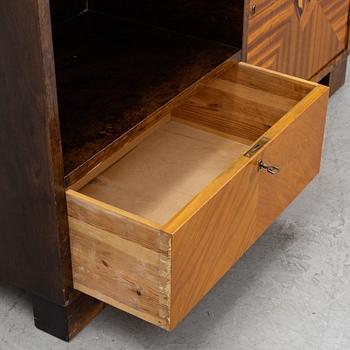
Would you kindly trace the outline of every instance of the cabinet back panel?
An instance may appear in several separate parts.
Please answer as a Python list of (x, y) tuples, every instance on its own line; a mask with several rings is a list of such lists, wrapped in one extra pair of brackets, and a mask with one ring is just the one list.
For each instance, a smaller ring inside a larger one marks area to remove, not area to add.
[(192, 35), (224, 43), (241, 48), (242, 42), (243, 21), (244, 7), (244, 0), (233, 1), (229, 0), (221, 0), (217, 1), (207, 0), (132, 0), (126, 1), (104, 0), (89, 0), (89, 8), (94, 10), (111, 13), (117, 16), (124, 17), (170, 29), (183, 33)]
[(66, 174), (71, 172), (177, 95), (203, 76), (232, 56), (238, 49), (208, 41), (187, 36), (95, 13), (89, 12), (57, 28), (54, 32), (54, 44), (61, 131)]
[(50, 0), (51, 15), (53, 24), (56, 25), (63, 21), (64, 21), (78, 14), (86, 9), (87, 5), (87, 0)]

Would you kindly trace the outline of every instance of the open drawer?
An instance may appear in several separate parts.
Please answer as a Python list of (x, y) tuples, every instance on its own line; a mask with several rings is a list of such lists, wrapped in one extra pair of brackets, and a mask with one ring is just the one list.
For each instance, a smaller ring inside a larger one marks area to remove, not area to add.
[(303, 189), (319, 171), (328, 96), (328, 88), (320, 85), (241, 63), (230, 62), (221, 70), (201, 81), (186, 94), (128, 133), (101, 158), (89, 172), (80, 178), (67, 190), (74, 287), (78, 290), (168, 330), (173, 329)]

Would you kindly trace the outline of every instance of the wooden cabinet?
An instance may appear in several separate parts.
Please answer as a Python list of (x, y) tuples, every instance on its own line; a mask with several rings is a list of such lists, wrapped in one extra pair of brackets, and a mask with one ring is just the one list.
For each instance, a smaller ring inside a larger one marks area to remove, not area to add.
[[(0, 153), (2, 161), (0, 176), (0, 220), (2, 244), (0, 248), (0, 278), (32, 293), (36, 326), (63, 339), (69, 340), (102, 309), (105, 302), (171, 331), (178, 324), (319, 171), (328, 89), (321, 85), (259, 67), (264, 61), (257, 61), (257, 66), (240, 62), (261, 46), (252, 43), (270, 41), (278, 31), (268, 31), (281, 17), (265, 16), (267, 9), (274, 15), (278, 2), (262, 1), (257, 4), (255, 16), (249, 15), (252, 3), (241, 1), (131, 1), (90, 0), (88, 10), (85, 1), (42, 0), (0, 1), (0, 39), (2, 51), (0, 58)], [(334, 61), (316, 74), (319, 80), (328, 75), (330, 85), (340, 87), (345, 67)], [(345, 33), (342, 29), (345, 8), (340, 6), (334, 21), (344, 55)], [(311, 1), (300, 18), (293, 18), (298, 26), (320, 7)], [(289, 60), (285, 54), (276, 60), (287, 68)], [(291, 60), (299, 54), (289, 46)], [(266, 205), (266, 197), (274, 199)], [(311, 72), (313, 64), (304, 69)]]
[(348, 31), (350, 0), (278, 0), (274, 1), (262, 0), (249, 0), (248, 17), (247, 34), (246, 41), (247, 45), (246, 58), (249, 63), (308, 79), (313, 77), (339, 55), (345, 51), (348, 45)]

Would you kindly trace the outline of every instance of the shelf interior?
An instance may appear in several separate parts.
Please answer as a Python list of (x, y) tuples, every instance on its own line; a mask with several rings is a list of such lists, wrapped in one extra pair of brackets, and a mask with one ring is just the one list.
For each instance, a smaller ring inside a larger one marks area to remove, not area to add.
[(65, 171), (67, 175), (104, 148), (200, 78), (238, 52), (238, 48), (156, 27), (94, 12), (86, 12), (57, 26), (53, 32), (58, 96)]

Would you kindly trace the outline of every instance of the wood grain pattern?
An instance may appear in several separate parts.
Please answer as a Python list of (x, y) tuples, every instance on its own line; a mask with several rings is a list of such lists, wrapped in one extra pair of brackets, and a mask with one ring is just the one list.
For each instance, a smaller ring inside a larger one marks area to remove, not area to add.
[(169, 323), (170, 281), (170, 257), (171, 241), (169, 236), (161, 231), (156, 225), (82, 195), (70, 189), (67, 193), (74, 286), (76, 289), (159, 326), (167, 328)]
[(222, 79), (216, 79), (206, 85), (195, 95), (190, 98), (171, 113), (176, 117), (188, 120), (193, 119), (213, 128), (218, 128), (219, 131), (230, 133), (253, 141), (260, 137), (265, 131), (297, 102), (291, 99), (274, 95), (270, 93), (248, 87)]
[(278, 72), (274, 73), (258, 66), (253, 67), (249, 64), (245, 64), (241, 62), (240, 64), (235, 66), (231, 69), (227, 69), (222, 73), (221, 77), (226, 80), (252, 88), (279, 96), (286, 97), (293, 100), (299, 101), (307, 95), (317, 84), (310, 84), (310, 82)]
[(0, 155), (2, 163), (0, 171), (0, 212), (1, 239), (0, 252), (0, 275), (2, 279), (58, 304), (63, 305), (67, 302), (71, 283), (69, 248), (66, 244), (68, 235), (66, 219), (65, 195), (63, 181), (63, 163), (60, 145), (58, 113), (55, 89), (55, 78), (48, 1), (25, 0), (20, 7), (17, 2), (0, 0), (0, 40), (1, 44), (0, 65)]
[(217, 77), (202, 83), (200, 89), (182, 103), (175, 107), (171, 114), (177, 118), (197, 123), (213, 129), (250, 140), (255, 141), (275, 123), (314, 87), (308, 83), (280, 75), (275, 75), (262, 69), (257, 69), (245, 64), (239, 64), (225, 71)]
[(172, 255), (171, 320), (170, 327), (172, 330), (241, 256), (250, 246), (254, 240), (257, 202), (257, 192), (258, 178), (255, 164), (251, 162), (237, 173), (232, 169), (232, 178), (216, 193), (192, 216), (188, 214), (188, 220), (179, 228), (173, 232)]
[[(0, 227), (0, 279), (24, 289), (35, 296), (37, 303), (33, 302), (36, 324), (42, 329), (64, 339), (68, 339), (75, 334), (101, 310), (102, 303), (72, 291), (72, 279), (64, 183), (63, 178), (63, 164), (59, 126), (49, 5), (49, 1), (25, 0), (20, 2), (0, 0), (0, 40), (1, 44), (0, 65), (0, 155), (2, 162), (0, 173)], [(51, 318), (47, 316), (53, 310), (59, 310)]]
[(272, 139), (269, 145), (262, 154), (261, 157), (265, 163), (278, 166), (281, 170), (279, 174), (272, 176), (264, 171), (260, 172), (259, 188), (258, 221), (257, 231), (262, 232), (267, 228), (305, 187), (319, 172), (320, 163), (328, 98), (328, 88), (319, 86), (298, 107), (298, 118), (292, 115), (286, 117), (286, 122), (280, 125), (276, 125), (264, 135)]
[(250, 0), (249, 6), (257, 5), (257, 13), (254, 17), (250, 12), (248, 20), (247, 39), (247, 62), (256, 65), (305, 78), (310, 78), (320, 70), (342, 51), (346, 49), (347, 45), (348, 26), (347, 25), (350, 2), (349, 0), (320, 0), (303, 1), (304, 8), (300, 16), (296, 10), (295, 2), (291, 0), (279, 0), (272, 2), (265, 0)]

